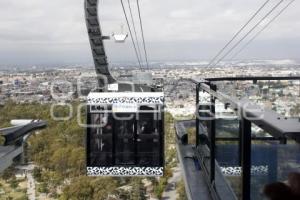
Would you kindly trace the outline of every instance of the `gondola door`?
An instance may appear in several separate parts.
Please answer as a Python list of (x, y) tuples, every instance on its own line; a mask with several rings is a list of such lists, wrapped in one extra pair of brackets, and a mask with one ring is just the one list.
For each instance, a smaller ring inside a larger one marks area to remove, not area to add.
[(115, 130), (114, 134), (115, 138), (115, 164), (118, 166), (125, 166), (136, 165), (136, 122), (135, 118), (136, 114), (132, 113), (116, 113), (115, 116), (117, 120), (115, 120)]
[(164, 164), (164, 153), (163, 104), (163, 93), (152, 93), (90, 93), (88, 100), (87, 124), (89, 125), (87, 129), (87, 143), (86, 147), (87, 157), (87, 176), (163, 176)]

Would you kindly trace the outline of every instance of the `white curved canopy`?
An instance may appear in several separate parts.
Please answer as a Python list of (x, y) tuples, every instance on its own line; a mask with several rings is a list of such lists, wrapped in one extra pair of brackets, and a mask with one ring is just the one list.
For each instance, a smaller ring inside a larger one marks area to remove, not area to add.
[(111, 35), (114, 37), (115, 42), (120, 43), (124, 43), (126, 39), (128, 36), (128, 34), (115, 34)]

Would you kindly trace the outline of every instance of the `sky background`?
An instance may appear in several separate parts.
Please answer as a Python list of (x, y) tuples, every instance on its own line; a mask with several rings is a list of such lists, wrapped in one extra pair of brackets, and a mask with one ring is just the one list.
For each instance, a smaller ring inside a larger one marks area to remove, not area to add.
[[(214, 56), (262, 4), (266, 0), (145, 0), (140, 0), (145, 35), (150, 61), (192, 61), (209, 60)], [(83, 0), (12, 0), (6, 1), (0, 0), (0, 65), (53, 65), (76, 64), (91, 64), (92, 60), (84, 17)], [(296, 0), (286, 12), (277, 20), (236, 59), (291, 59), (300, 60), (300, 15), (300, 1)], [(114, 32), (119, 33), (122, 25), (126, 25), (122, 10), (120, 0), (100, 0), (99, 8), (103, 34), (109, 35)], [(104, 42), (110, 62), (114, 63), (119, 62), (136, 61), (130, 39), (124, 44), (117, 44), (112, 41)], [(271, 0), (269, 6), (264, 10), (264, 14), (280, 0)], [(134, 11), (136, 11), (135, 0), (130, 0)], [(137, 13), (133, 12), (137, 19)], [(285, 4), (290, 1), (285, 0)]]

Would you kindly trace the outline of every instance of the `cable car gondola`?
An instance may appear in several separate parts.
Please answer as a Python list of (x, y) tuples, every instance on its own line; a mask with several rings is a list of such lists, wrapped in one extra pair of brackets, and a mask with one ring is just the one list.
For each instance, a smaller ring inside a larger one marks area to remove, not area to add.
[(87, 102), (87, 132), (86, 138), (87, 176), (162, 176), (164, 169), (164, 94), (162, 88), (149, 80), (149, 76), (139, 74), (139, 80), (134, 79), (132, 83), (122, 83), (114, 79), (109, 72), (107, 60), (103, 42), (107, 37), (103, 37), (101, 31), (98, 16), (98, 0), (85, 0), (85, 10), (87, 27), (98, 80), (99, 90), (88, 95)]

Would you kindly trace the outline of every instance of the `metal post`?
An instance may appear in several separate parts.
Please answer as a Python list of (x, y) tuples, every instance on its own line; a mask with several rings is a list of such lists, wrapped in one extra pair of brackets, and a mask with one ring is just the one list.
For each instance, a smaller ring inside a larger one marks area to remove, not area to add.
[(87, 29), (87, 30), (89, 37), (90, 44), (95, 67), (98, 81), (98, 86), (102, 92), (107, 90), (107, 84), (111, 84), (116, 82), (116, 81), (109, 71), (109, 68), (103, 40), (108, 39), (110, 38), (102, 35), (101, 26), (100, 26), (98, 10), (98, 6), (99, 0), (84, 0), (85, 17)]
[(245, 116), (240, 116), (242, 117), (241, 122), (242, 128), (241, 126), (242, 132), (241, 138), (242, 142), (242, 199), (245, 200), (250, 200), (251, 184), (251, 122), (248, 120), (243, 117)]
[(280, 144), (282, 144), (286, 145), (287, 143), (287, 138), (286, 137), (282, 137), (281, 139), (280, 137)]
[[(213, 118), (210, 122), (210, 180), (213, 185), (215, 178), (215, 145), (216, 131), (215, 114), (215, 97), (211, 95), (211, 105), (210, 109), (212, 116), (213, 114)], [(211, 84), (210, 87), (211, 90), (215, 91), (217, 90), (216, 85)]]
[(116, 141), (118, 136), (117, 135), (116, 124), (115, 117), (112, 117), (112, 133), (111, 131), (112, 137), (111, 139), (112, 143), (112, 165), (115, 165), (116, 161)]
[(195, 136), (196, 140), (196, 147), (198, 147), (200, 142), (199, 139), (199, 127), (200, 123), (199, 118), (199, 99), (200, 85), (198, 82), (196, 85), (196, 112), (195, 110), (196, 114), (195, 112), (196, 116), (196, 138)]
[(138, 163), (138, 155), (139, 157), (138, 152), (138, 136), (137, 138), (138, 132), (138, 122), (136, 114), (137, 115), (136, 113), (134, 116), (135, 117), (134, 120), (134, 128), (135, 126), (134, 131), (134, 140), (133, 138), (134, 142), (134, 146), (135, 160), (135, 165), (139, 164)]
[(91, 159), (90, 154), (91, 156), (91, 151), (90, 147), (91, 147), (90, 141), (91, 135), (91, 130), (90, 125), (92, 125), (91, 120), (91, 114), (90, 112), (91, 106), (86, 106), (87, 110), (86, 109), (87, 116), (86, 114), (86, 119), (88, 127), (86, 130), (85, 135), (85, 140), (86, 156), (86, 160), (85, 164), (86, 162), (86, 167), (91, 165)]
[(239, 158), (238, 159), (240, 167), (242, 164), (242, 133), (243, 135), (242, 130), (243, 132), (242, 125), (242, 120), (239, 120), (239, 132), (238, 147), (238, 154)]
[(160, 137), (160, 160), (162, 165), (165, 166), (165, 154), (164, 156), (165, 148), (165, 136), (164, 138), (165, 134), (165, 114), (164, 110), (165, 112), (164, 106), (166, 105), (162, 105), (161, 108), (160, 113), (161, 111), (160, 127), (159, 126), (160, 131), (159, 129)]

